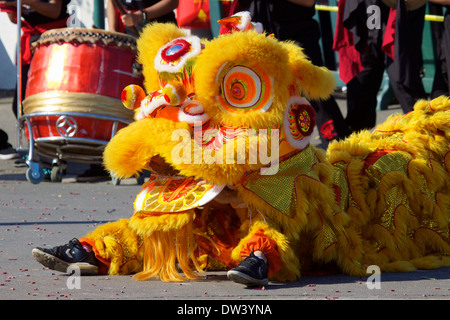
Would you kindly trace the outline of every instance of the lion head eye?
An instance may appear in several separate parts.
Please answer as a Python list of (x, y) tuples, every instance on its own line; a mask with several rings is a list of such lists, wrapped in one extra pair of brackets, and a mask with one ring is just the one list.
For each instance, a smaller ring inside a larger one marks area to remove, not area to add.
[(175, 73), (180, 72), (185, 65), (187, 61), (194, 58), (199, 55), (202, 49), (202, 45), (199, 38), (195, 36), (189, 37), (183, 37), (175, 39), (170, 42), (159, 49), (154, 61), (155, 69), (159, 72), (164, 72)]
[(217, 99), (221, 108), (225, 111), (232, 113), (245, 113), (251, 111), (257, 111), (264, 112), (268, 110), (272, 104), (273, 100), (273, 78), (269, 76), (263, 71), (255, 67), (252, 67), (228, 63), (222, 66), (218, 74), (217, 82), (219, 86), (219, 92)]

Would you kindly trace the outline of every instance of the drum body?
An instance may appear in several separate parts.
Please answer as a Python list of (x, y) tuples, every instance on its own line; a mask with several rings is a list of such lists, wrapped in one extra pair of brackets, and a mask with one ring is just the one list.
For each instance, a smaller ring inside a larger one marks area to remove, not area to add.
[(30, 160), (36, 161), (37, 156), (52, 157), (61, 160), (69, 160), (94, 163), (101, 163), (104, 146), (118, 130), (133, 121), (134, 113), (123, 106), (120, 99), (121, 92), (129, 84), (142, 85), (142, 77), (135, 71), (136, 40), (133, 36), (94, 29), (65, 28), (50, 30), (42, 34), (39, 40), (34, 45), (34, 53), (29, 72), (25, 99), (23, 103), (23, 122), (26, 123), (25, 130), (30, 142)]
[(65, 28), (63, 29), (54, 29), (43, 33), (36, 45), (28, 78), (26, 97), (45, 92), (53, 91), (64, 92), (77, 92), (88, 93), (116, 98), (120, 98), (120, 94), (125, 86), (139, 82), (140, 78), (133, 74), (133, 65), (135, 61), (136, 49), (136, 42), (134, 37), (119, 33), (115, 33), (99, 30)]

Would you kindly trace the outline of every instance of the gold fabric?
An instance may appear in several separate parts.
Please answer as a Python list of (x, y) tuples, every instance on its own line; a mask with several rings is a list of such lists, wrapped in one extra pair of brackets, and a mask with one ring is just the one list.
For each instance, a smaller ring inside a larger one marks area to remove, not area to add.
[(407, 173), (407, 166), (412, 157), (403, 152), (393, 152), (387, 154), (383, 156), (379, 159), (372, 165), (371, 165), (366, 169), (367, 175), (379, 184), (381, 179), (385, 174), (389, 172), (396, 171), (400, 172), (406, 175)]
[(277, 174), (273, 175), (260, 175), (260, 171), (255, 171), (248, 175), (242, 185), (246, 189), (252, 192), (258, 196), (271, 206), (281, 213), (290, 217), (294, 216), (298, 206), (295, 191), (294, 184), (297, 177), (302, 176), (306, 176), (312, 179), (319, 181), (318, 177), (311, 169), (318, 160), (314, 152), (314, 148), (310, 146), (301, 152), (286, 160), (279, 163), (279, 168)]
[(349, 196), (349, 187), (347, 178), (346, 173), (347, 163), (341, 161), (338, 162), (333, 164), (335, 168), (333, 179), (333, 185), (335, 189), (336, 199), (337, 203), (338, 203), (341, 210), (344, 211), (348, 208)]
[(24, 114), (39, 113), (61, 112), (84, 113), (107, 116), (125, 119), (133, 122), (134, 112), (123, 107), (122, 100), (105, 96), (87, 93), (74, 93), (66, 92), (52, 91), (50, 92), (44, 92), (33, 95), (26, 98), (23, 103)]
[[(389, 179), (386, 174), (396, 171), (407, 177), (407, 167), (411, 157), (402, 152), (392, 152), (383, 156), (372, 165), (368, 167), (366, 171), (368, 176), (374, 181), (376, 186), (380, 185), (381, 180), (385, 177)], [(392, 233), (395, 231), (395, 216), (396, 212), (400, 206), (411, 212), (408, 202), (408, 195), (403, 191), (400, 180), (394, 184), (384, 195), (385, 199), (385, 203), (382, 216), (381, 216), (379, 224)]]

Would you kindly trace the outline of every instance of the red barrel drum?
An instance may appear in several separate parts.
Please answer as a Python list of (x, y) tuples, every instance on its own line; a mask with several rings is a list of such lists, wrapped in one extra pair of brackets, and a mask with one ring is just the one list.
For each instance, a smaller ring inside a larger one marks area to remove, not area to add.
[(31, 65), (28, 80), (26, 98), (39, 93), (52, 91), (69, 92), (80, 92), (119, 98), (124, 87), (130, 84), (138, 84), (142, 80), (133, 73), (133, 65), (135, 61), (136, 49), (136, 39), (128, 35), (100, 30), (65, 28), (63, 29), (54, 29), (43, 33), (36, 46)]
[(70, 160), (97, 163), (101, 162), (104, 146), (118, 130), (133, 121), (134, 113), (123, 106), (120, 99), (122, 90), (128, 85), (133, 84), (142, 85), (142, 77), (136, 70), (136, 38), (125, 34), (94, 29), (65, 28), (46, 31), (34, 45), (34, 53), (29, 72), (25, 99), (23, 103), (23, 120), (26, 124), (25, 128), (30, 141), (30, 158), (36, 158), (31, 149), (41, 156), (52, 157), (62, 160)]

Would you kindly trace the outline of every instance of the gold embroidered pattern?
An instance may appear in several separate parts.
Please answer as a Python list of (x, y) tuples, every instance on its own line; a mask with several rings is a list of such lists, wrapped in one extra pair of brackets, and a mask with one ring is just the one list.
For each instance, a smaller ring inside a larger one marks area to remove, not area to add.
[(346, 169), (347, 165), (344, 161), (340, 161), (333, 164), (335, 168), (334, 172), (333, 183), (335, 191), (335, 196), (341, 210), (343, 211), (347, 210), (349, 202), (349, 189), (348, 182), (346, 174)]
[(319, 181), (318, 177), (311, 169), (318, 160), (314, 152), (314, 149), (310, 146), (301, 152), (279, 164), (279, 169), (277, 175), (260, 175), (259, 171), (256, 171), (247, 176), (243, 186), (248, 190), (252, 192), (264, 200), (268, 204), (283, 214), (291, 217), (295, 215), (297, 208), (297, 202), (294, 185), (297, 177), (302, 176), (306, 176), (314, 180)]

